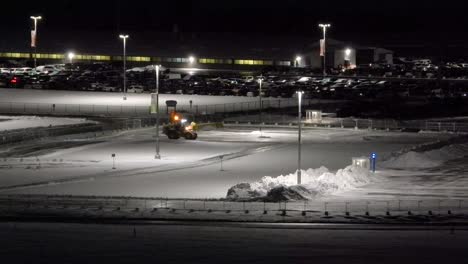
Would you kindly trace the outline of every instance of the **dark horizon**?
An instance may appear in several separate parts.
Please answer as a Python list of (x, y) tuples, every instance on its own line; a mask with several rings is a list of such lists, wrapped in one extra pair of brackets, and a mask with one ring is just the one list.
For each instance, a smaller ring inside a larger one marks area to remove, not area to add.
[[(279, 3), (264, 0), (250, 1), (235, 1), (231, 0), (221, 1), (208, 0), (204, 1), (148, 1), (144, 0), (92, 1), (88, 0), (78, 1), (67, 0), (59, 2), (47, 1), (26, 3), (10, 1), (2, 4), (6, 11), (0, 18), (0, 33), (4, 38), (2, 46), (9, 46), (8, 43), (23, 43), (27, 40), (31, 24), (29, 15), (41, 15), (45, 18), (40, 23), (40, 32), (52, 32), (62, 35), (58, 39), (67, 38), (77, 32), (90, 31), (95, 33), (101, 32), (108, 37), (123, 32), (139, 37), (151, 32), (173, 32), (175, 28), (186, 35), (209, 32), (232, 32), (236, 35), (279, 36), (301, 37), (311, 39), (319, 39), (322, 35), (317, 25), (320, 21), (333, 24), (328, 36), (336, 39), (355, 42), (363, 45), (378, 46), (396, 49), (411, 46), (428, 48), (435, 55), (442, 54), (453, 45), (464, 53), (468, 50), (468, 36), (464, 34), (468, 24), (466, 20), (462, 3), (435, 3), (419, 1), (405, 1), (377, 2), (368, 0), (354, 1), (329, 1), (325, 3), (313, 3), (309, 1), (295, 0)], [(53, 42), (54, 38), (47, 40)]]

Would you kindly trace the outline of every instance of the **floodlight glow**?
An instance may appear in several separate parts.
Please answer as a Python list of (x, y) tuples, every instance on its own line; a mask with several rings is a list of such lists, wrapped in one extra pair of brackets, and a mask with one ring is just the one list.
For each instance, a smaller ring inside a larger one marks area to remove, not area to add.
[(43, 18), (40, 16), (31, 16), (30, 18), (36, 21), (36, 20), (40, 20)]
[(67, 55), (70, 60), (73, 60), (75, 56), (76, 55), (72, 52), (69, 52), (68, 55)]
[(195, 61), (195, 57), (191, 56), (188, 58), (190, 64), (193, 64)]
[(122, 39), (126, 39), (129, 38), (129, 35), (120, 35), (118, 36)]
[(298, 61), (299, 63), (302, 59), (302, 57), (298, 56), (296, 58), (297, 63)]
[(183, 124), (185, 124), (187, 121), (187, 119), (182, 119), (181, 122)]
[(349, 48), (345, 50), (345, 54), (346, 56), (350, 56), (352, 51), (351, 52), (351, 48), (350, 50)]

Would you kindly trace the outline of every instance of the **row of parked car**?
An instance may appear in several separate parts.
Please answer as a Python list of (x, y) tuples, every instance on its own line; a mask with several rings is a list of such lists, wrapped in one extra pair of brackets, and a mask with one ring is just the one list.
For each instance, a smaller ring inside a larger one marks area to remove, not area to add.
[[(462, 83), (456, 84), (432, 82), (422, 82), (407, 80), (377, 81), (369, 78), (363, 79), (349, 79), (337, 76), (321, 77), (313, 77), (313, 74), (297, 72), (265, 72), (261, 75), (245, 76), (235, 73), (204, 72), (200, 74), (195, 74), (191, 72), (175, 72), (164, 68), (161, 73), (160, 88), (160, 93), (213, 95), (248, 96), (259, 96), (261, 79), (261, 92), (263, 96), (288, 98), (293, 96), (297, 90), (303, 90), (308, 98), (341, 99), (374, 98), (409, 98), (413, 97), (426, 98), (466, 97), (468, 93), (467, 86)], [(0, 87), (34, 89), (76, 90), (80, 91), (123, 92), (123, 73), (120, 67), (103, 63), (94, 63), (92, 64), (58, 65), (50, 65), (40, 66), (34, 69), (26, 68), (2, 69), (0, 76)], [(155, 90), (155, 76), (154, 67), (132, 68), (126, 72), (128, 93), (149, 93)], [(381, 65), (370, 69), (375, 70), (380, 69), (387, 70), (391, 69)], [(397, 66), (392, 66), (392, 69), (402, 69)], [(363, 70), (359, 68), (355, 71)]]

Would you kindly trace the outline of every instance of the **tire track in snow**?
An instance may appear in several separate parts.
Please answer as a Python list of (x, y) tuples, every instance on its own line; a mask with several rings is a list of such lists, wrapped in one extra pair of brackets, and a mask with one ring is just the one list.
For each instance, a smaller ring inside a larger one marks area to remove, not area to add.
[(200, 160), (187, 163), (181, 165), (177, 164), (168, 164), (160, 166), (148, 167), (140, 169), (133, 169), (121, 171), (112, 171), (90, 175), (86, 175), (49, 181), (44, 181), (32, 183), (0, 187), (0, 193), (3, 192), (21, 189), (38, 188), (42, 187), (76, 183), (94, 181), (94, 180), (103, 179), (117, 178), (141, 176), (150, 174), (174, 171), (183, 170), (202, 167), (212, 165), (218, 163), (223, 156), (223, 161), (226, 161), (236, 159), (243, 157), (265, 152), (288, 146), (288, 144), (273, 144), (275, 145), (270, 145), (247, 149), (242, 151), (218, 155)]

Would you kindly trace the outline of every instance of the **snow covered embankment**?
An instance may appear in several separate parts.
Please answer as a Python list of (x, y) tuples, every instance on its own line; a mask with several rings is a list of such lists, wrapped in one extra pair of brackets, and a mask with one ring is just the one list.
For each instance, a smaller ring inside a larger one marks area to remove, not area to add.
[(370, 172), (366, 169), (354, 166), (349, 166), (344, 169), (339, 170), (335, 173), (330, 172), (327, 168), (323, 167), (316, 169), (302, 170), (302, 185), (296, 185), (297, 181), (297, 173), (276, 177), (265, 176), (262, 180), (251, 184), (247, 183), (241, 183), (228, 190), (227, 199), (236, 200), (253, 199), (273, 201), (298, 200), (309, 200), (319, 196), (329, 194), (354, 188), (370, 183)]
[(401, 155), (394, 157), (389, 158), (388, 160), (384, 161), (379, 165), (383, 168), (394, 169), (405, 169), (409, 170), (414, 169), (424, 169), (431, 168), (439, 166), (448, 161), (462, 158), (468, 155), (468, 142), (463, 144), (454, 144), (442, 147), (442, 148), (420, 152), (416, 151), (410, 151)]

